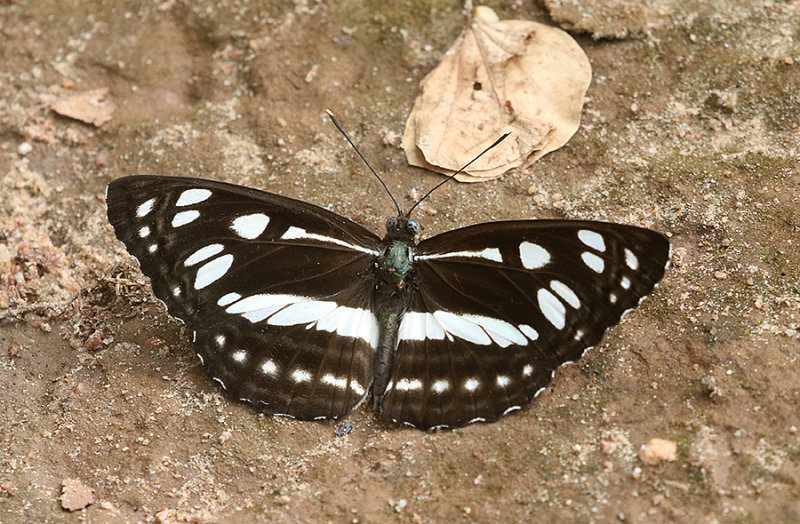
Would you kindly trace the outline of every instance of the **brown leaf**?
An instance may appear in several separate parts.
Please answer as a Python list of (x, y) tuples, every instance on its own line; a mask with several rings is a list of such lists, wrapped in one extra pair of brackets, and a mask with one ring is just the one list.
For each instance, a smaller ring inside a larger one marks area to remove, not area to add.
[(424, 78), (420, 85), (422, 90), (407, 121), (403, 139), (403, 147), (410, 164), (449, 174), (462, 167), (506, 131), (511, 131), (511, 136), (486, 154), (456, 178), (461, 181), (470, 182), (495, 178), (512, 169), (527, 166), (545, 154), (564, 145), (578, 128), (584, 94), (591, 80), (591, 69), (588, 59), (576, 42), (563, 30), (522, 19), (501, 21), (489, 7), (481, 6), (474, 9), (472, 18), (440, 64)]
[(92, 90), (80, 92), (61, 98), (50, 105), (50, 109), (55, 112), (64, 116), (78, 120), (99, 127), (103, 124), (111, 119), (111, 115), (115, 111), (116, 106), (110, 99), (106, 99), (109, 89), (107, 88), (101, 88)]

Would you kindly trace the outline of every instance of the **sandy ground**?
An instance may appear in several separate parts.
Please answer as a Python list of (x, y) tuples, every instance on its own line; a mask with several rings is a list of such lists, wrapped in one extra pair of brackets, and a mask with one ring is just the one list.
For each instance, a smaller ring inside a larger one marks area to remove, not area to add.
[[(331, 107), (405, 206), (439, 177), (407, 166), (398, 142), (420, 79), (437, 63), (465, 22), (458, 2), (413, 0), (396, 2), (83, 2), (5, 0), (0, 5), (0, 412), (0, 522), (250, 521), (307, 522), (476, 522), (532, 520), (558, 522), (800, 522), (800, 177), (800, 3), (796, 0), (657, 0), (644, 6), (632, 1), (492, 2), (501, 18), (524, 18), (571, 27), (595, 69), (581, 127), (570, 144), (523, 171), (482, 185), (451, 184), (432, 197), (419, 217), (429, 233), (494, 219), (558, 217), (609, 220), (652, 227), (670, 235), (676, 249), (672, 267), (657, 291), (578, 363), (561, 369), (551, 386), (530, 406), (496, 423), (429, 433), (388, 424), (363, 407), (346, 418), (354, 427), (349, 436), (335, 437), (339, 421), (313, 423), (266, 417), (224, 395), (200, 368), (184, 329), (165, 314), (104, 218), (103, 189), (111, 179), (138, 172), (201, 176), (250, 185), (320, 204), (380, 232), (392, 205), (323, 115)], [(82, 90), (106, 88), (117, 110), (100, 128), (57, 115), (48, 108), (58, 99)], [(647, 465), (640, 449), (655, 437), (677, 444), (675, 460)]]

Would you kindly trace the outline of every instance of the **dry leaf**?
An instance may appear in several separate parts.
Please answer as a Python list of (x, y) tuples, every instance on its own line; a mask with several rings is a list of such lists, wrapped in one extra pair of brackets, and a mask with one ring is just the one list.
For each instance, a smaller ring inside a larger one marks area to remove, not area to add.
[(79, 479), (66, 479), (62, 480), (62, 494), (60, 498), (61, 502), (62, 508), (69, 511), (76, 511), (84, 508), (94, 503), (94, 490), (83, 484)]
[(587, 57), (575, 41), (560, 29), (525, 20), (500, 21), (491, 9), (481, 6), (474, 9), (472, 18), (440, 64), (424, 78), (420, 85), (422, 90), (407, 121), (403, 139), (403, 147), (410, 164), (449, 174), (462, 167), (505, 132), (512, 131), (511, 136), (482, 157), (456, 178), (465, 183), (495, 178), (512, 169), (527, 166), (545, 154), (564, 145), (578, 128), (584, 95), (591, 79), (591, 68)]
[(50, 105), (50, 109), (59, 114), (71, 118), (99, 127), (106, 122), (110, 120), (116, 106), (110, 99), (105, 99), (110, 89), (106, 88), (101, 88), (77, 93), (61, 98)]

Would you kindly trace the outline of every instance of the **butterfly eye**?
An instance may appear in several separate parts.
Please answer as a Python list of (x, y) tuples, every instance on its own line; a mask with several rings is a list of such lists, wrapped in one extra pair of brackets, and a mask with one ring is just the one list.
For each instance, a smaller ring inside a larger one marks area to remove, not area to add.
[(421, 229), (418, 223), (412, 220), (408, 220), (406, 228), (407, 227), (408, 232), (414, 234), (412, 235), (417, 235), (420, 231)]
[(387, 231), (393, 231), (397, 229), (398, 218), (394, 217), (393, 218), (389, 218), (386, 223), (386, 227)]

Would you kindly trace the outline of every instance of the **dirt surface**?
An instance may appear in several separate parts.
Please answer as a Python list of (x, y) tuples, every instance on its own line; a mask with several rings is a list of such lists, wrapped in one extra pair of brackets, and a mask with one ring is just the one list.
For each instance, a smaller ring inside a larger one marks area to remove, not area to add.
[[(800, 522), (800, 69), (800, 3), (796, 0), (660, 0), (646, 3), (575, 0), (542, 4), (526, 1), (490, 3), (502, 18), (524, 18), (571, 27), (595, 69), (581, 127), (571, 142), (526, 170), (483, 185), (451, 184), (433, 196), (418, 217), (429, 234), (487, 220), (555, 217), (608, 220), (652, 227), (671, 235), (676, 254), (661, 287), (578, 363), (565, 367), (535, 403), (499, 422), (431, 433), (392, 425), (363, 407), (347, 417), (354, 430), (341, 438), (334, 434), (341, 421), (307, 422), (265, 417), (247, 405), (228, 399), (202, 371), (181, 325), (168, 317), (105, 220), (103, 193), (109, 180), (132, 173), (190, 175), (246, 184), (322, 205), (381, 232), (392, 205), (323, 115), (331, 107), (406, 207), (439, 176), (408, 167), (398, 144), (420, 80), (440, 59), (465, 22), (459, 1), (350, 2), (256, 1), (79, 2), (6, 0), (0, 3), (0, 389), (0, 522), (226, 521), (231, 522), (510, 522)], [(117, 111), (99, 129), (48, 110), (60, 97), (106, 87)]]

